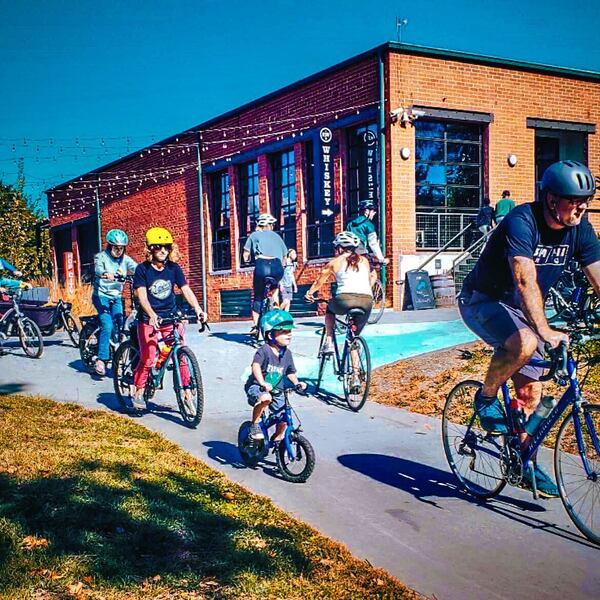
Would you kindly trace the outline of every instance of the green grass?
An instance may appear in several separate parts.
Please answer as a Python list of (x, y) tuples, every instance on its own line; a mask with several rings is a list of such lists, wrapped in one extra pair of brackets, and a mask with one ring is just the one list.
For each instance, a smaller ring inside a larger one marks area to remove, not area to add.
[(277, 509), (270, 500), (250, 493), (164, 439), (125, 418), (35, 397), (10, 395), (0, 396), (0, 598), (154, 598), (416, 598), (416, 594), (383, 571), (351, 556), (346, 549)]

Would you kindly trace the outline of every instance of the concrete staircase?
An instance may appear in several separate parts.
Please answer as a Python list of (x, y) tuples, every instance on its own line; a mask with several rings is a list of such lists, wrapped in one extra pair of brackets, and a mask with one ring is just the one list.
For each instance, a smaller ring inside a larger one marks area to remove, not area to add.
[(460, 255), (454, 260), (452, 270), (457, 294), (461, 291), (464, 280), (473, 268), (485, 246), (485, 244), (491, 233), (490, 231), (476, 241)]

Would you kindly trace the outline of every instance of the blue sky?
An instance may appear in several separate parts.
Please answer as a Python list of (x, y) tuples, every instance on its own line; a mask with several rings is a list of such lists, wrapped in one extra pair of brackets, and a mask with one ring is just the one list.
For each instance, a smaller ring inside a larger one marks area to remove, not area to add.
[(600, 0), (573, 0), (567, 3), (556, 0), (524, 0), (520, 2), (456, 0), (452, 2), (427, 0), (412, 3), (368, 0), (270, 0), (253, 2), (200, 0), (145, 1), (35, 0), (0, 0), (0, 180), (14, 184), (17, 170), (16, 159), (23, 156), (28, 195), (36, 199), (43, 189), (92, 169), (168, 135), (173, 134), (396, 37), (395, 17), (406, 17), (409, 21), (402, 38), (404, 42), (577, 68), (600, 71)]

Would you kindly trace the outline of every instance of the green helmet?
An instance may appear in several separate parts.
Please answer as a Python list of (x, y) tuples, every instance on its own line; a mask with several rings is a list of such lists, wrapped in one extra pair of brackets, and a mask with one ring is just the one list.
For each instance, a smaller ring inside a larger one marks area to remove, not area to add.
[(289, 312), (282, 310), (276, 309), (268, 312), (261, 318), (261, 326), (264, 333), (266, 334), (270, 331), (277, 330), (290, 330), (295, 328), (294, 320), (292, 316)]

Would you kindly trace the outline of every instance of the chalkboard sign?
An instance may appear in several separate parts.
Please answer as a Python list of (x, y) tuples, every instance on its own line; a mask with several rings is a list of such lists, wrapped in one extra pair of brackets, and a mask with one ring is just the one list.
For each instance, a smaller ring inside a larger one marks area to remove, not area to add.
[(415, 310), (430, 309), (435, 308), (435, 302), (432, 288), (428, 272), (423, 270), (414, 270), (406, 272), (405, 283), (405, 298), (407, 301), (407, 308), (411, 308)]

